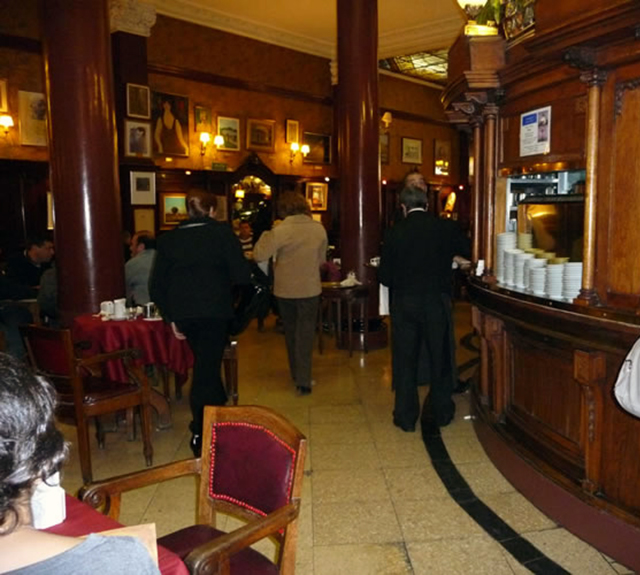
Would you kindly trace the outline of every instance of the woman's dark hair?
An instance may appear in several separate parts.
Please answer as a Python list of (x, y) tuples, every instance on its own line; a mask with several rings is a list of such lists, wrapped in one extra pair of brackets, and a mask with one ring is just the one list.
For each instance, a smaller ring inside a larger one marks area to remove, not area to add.
[(187, 193), (186, 202), (187, 211), (190, 218), (195, 218), (208, 216), (212, 207), (215, 211), (217, 205), (216, 195), (203, 190), (194, 188)]
[(286, 191), (281, 194), (278, 199), (278, 214), (280, 218), (284, 218), (293, 215), (305, 214), (310, 215), (310, 210), (309, 206), (303, 195), (300, 193), (292, 191)]
[(23, 504), (38, 480), (45, 480), (58, 470), (67, 453), (67, 448), (62, 434), (55, 426), (54, 418), (55, 398), (55, 390), (43, 377), (35, 375), (25, 364), (7, 354), (0, 353), (0, 535), (8, 534), (17, 527), (20, 517), (19, 509)]

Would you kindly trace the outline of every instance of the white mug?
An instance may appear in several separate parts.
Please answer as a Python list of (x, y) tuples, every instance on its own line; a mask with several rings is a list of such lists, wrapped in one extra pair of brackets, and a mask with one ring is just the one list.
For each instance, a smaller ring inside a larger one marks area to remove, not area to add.
[(115, 299), (113, 303), (114, 303), (114, 317), (118, 319), (123, 319), (127, 316), (126, 307), (126, 298), (121, 298), (119, 299)]
[(104, 301), (100, 303), (100, 312), (102, 315), (111, 316), (114, 314), (114, 302), (112, 301)]

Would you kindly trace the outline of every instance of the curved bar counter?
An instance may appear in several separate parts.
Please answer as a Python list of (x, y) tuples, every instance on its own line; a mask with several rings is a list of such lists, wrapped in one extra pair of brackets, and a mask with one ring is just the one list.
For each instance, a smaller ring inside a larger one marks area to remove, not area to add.
[(479, 379), (473, 393), (476, 432), (493, 463), (532, 503), (575, 534), (634, 570), (640, 570), (640, 487), (637, 482), (640, 472), (640, 420), (623, 410), (614, 399), (613, 386), (625, 354), (640, 334), (640, 316), (545, 299), (487, 284), (475, 278), (471, 280), (470, 293), (473, 304), (473, 324), (481, 339), (481, 365)]

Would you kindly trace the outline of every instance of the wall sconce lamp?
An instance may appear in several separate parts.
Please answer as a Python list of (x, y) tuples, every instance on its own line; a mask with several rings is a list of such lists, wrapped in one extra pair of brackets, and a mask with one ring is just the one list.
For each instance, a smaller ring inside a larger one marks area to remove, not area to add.
[(306, 143), (301, 146), (296, 142), (292, 142), (290, 148), (290, 163), (293, 163), (294, 159), (298, 152), (302, 153), (303, 157), (305, 157), (309, 154), (310, 150), (309, 146)]
[(3, 131), (5, 137), (8, 137), (9, 129), (14, 126), (14, 122), (12, 116), (8, 114), (2, 114), (0, 117), (0, 127)]
[(201, 145), (201, 155), (204, 156), (206, 152), (207, 145), (208, 145), (211, 139), (211, 137), (210, 133), (206, 132), (201, 132), (199, 137)]
[(384, 129), (388, 131), (389, 127), (393, 120), (392, 113), (388, 111), (386, 111), (382, 116), (381, 120), (384, 125)]

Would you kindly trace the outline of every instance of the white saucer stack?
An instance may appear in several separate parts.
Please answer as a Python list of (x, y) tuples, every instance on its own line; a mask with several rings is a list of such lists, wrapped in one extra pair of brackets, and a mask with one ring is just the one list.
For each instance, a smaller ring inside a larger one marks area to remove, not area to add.
[(532, 233), (518, 233), (517, 242), (517, 246), (519, 249), (526, 250), (532, 248), (533, 237)]
[(564, 271), (562, 293), (562, 297), (568, 300), (572, 300), (579, 295), (582, 283), (582, 269), (583, 265), (582, 262), (571, 262), (564, 264)]
[(516, 234), (512, 232), (497, 233), (496, 273), (496, 278), (499, 283), (504, 283), (504, 251), (507, 249), (512, 249), (516, 247)]
[(523, 289), (527, 286), (525, 284), (524, 271), (526, 262), (531, 259), (534, 259), (534, 254), (530, 253), (519, 253), (515, 255), (514, 264), (514, 283), (516, 287)]
[(524, 269), (524, 287), (528, 290), (532, 290), (531, 283), (531, 270), (535, 268), (544, 268), (547, 264), (547, 260), (533, 257), (532, 258), (525, 260)]
[(547, 271), (546, 276), (545, 291), (548, 297), (553, 298), (561, 298), (563, 291), (563, 282), (564, 264), (549, 264), (546, 268)]
[(515, 285), (515, 257), (516, 255), (524, 253), (522, 250), (515, 248), (504, 250), (504, 285)]
[(546, 265), (538, 266), (530, 268), (530, 275), (529, 286), (534, 295), (545, 296), (546, 269)]

